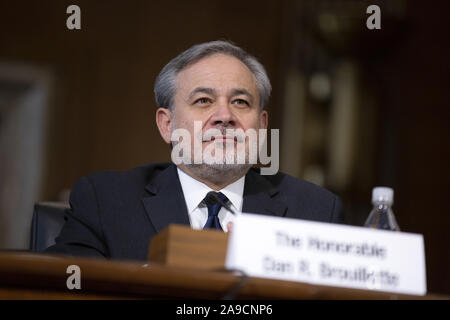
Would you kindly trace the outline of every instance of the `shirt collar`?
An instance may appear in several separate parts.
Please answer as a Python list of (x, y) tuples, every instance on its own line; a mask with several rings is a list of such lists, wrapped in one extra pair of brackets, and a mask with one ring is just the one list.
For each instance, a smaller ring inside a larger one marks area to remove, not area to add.
[[(188, 211), (188, 213), (192, 213), (198, 206), (205, 197), (207, 193), (214, 190), (209, 187), (203, 183), (195, 179), (183, 171), (179, 168), (177, 168), (179, 178), (182, 188)], [(230, 201), (236, 211), (242, 212), (243, 194), (245, 182), (245, 174), (244, 176), (219, 191), (223, 193)]]

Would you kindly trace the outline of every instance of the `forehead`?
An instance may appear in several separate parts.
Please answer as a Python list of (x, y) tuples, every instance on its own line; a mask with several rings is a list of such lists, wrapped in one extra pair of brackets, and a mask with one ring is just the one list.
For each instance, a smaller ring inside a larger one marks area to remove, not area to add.
[(216, 54), (202, 59), (182, 70), (177, 76), (177, 93), (186, 94), (200, 86), (205, 87), (210, 87), (219, 91), (239, 88), (243, 88), (256, 95), (258, 95), (256, 78), (246, 65), (238, 59), (234, 57), (222, 54)]

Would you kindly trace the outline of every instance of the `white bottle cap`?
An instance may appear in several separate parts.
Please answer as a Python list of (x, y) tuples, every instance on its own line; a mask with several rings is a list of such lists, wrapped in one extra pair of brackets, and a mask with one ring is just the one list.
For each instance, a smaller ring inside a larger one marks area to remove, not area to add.
[(384, 202), (389, 204), (392, 205), (393, 203), (394, 192), (392, 188), (386, 187), (374, 187), (372, 193), (372, 203), (379, 202)]

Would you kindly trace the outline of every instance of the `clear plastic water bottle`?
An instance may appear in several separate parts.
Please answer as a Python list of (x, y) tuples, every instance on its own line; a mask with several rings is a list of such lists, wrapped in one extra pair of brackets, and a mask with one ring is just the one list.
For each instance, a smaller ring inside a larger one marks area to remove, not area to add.
[(400, 229), (397, 223), (393, 212), (391, 208), (393, 204), (394, 193), (392, 188), (384, 187), (374, 187), (372, 193), (372, 200), (373, 208), (368, 217), (364, 225), (366, 227), (385, 230), (400, 231)]

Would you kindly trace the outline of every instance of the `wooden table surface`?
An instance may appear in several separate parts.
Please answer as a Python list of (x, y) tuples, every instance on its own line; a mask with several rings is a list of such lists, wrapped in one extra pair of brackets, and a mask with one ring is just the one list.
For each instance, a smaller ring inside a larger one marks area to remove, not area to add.
[[(241, 285), (235, 298), (240, 299), (380, 299), (384, 300), (401, 299), (448, 299), (448, 297), (437, 295), (415, 296), (381, 292), (312, 285), (304, 283), (250, 277), (242, 284), (241, 277), (226, 270), (208, 271), (185, 268), (164, 266), (160, 264), (66, 257), (62, 256), (54, 256), (23, 252), (0, 252), (0, 299), (158, 299), (221, 299), (237, 286)], [(71, 265), (78, 265), (81, 270), (81, 290), (68, 290), (66, 283), (68, 276), (67, 267)]]

